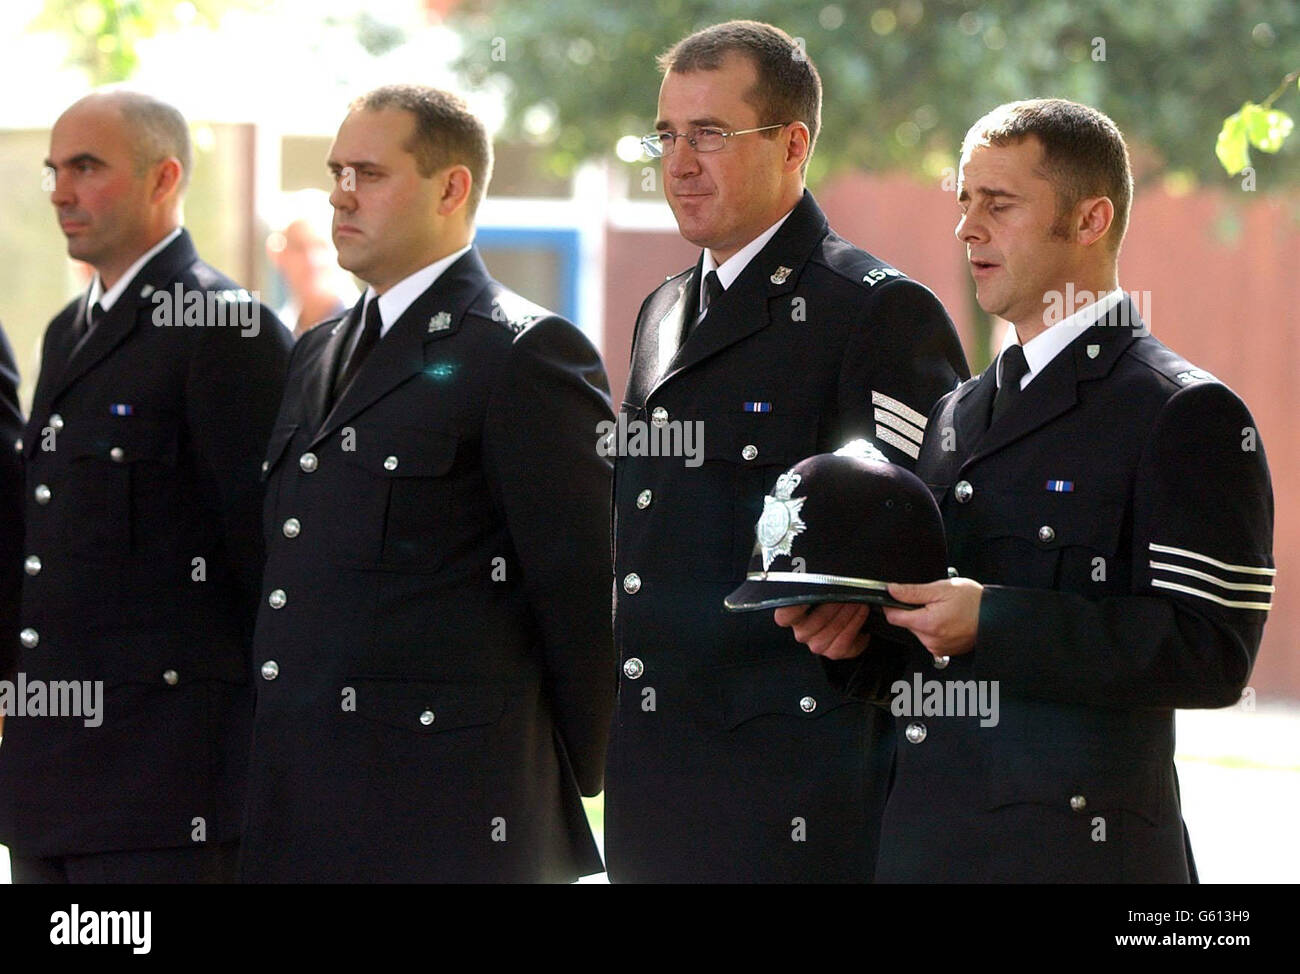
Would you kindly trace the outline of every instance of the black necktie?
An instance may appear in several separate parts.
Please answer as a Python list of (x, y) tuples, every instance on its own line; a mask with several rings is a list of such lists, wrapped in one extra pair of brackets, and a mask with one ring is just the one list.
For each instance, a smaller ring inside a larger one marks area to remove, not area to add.
[(721, 296), (725, 291), (715, 270), (708, 272), (704, 279), (703, 298), (700, 309), (701, 315), (706, 313)]
[(1003, 351), (1001, 358), (1001, 382), (993, 403), (990, 425), (994, 424), (1011, 406), (1021, 396), (1021, 380), (1029, 370), (1022, 346), (1016, 344), (1010, 346)]
[(339, 374), (334, 386), (333, 395), (334, 400), (338, 399), (351, 382), (367, 357), (379, 340), (382, 324), (377, 297), (371, 299), (367, 307), (364, 318), (364, 325), (356, 345), (344, 368), (340, 369)]
[(105, 313), (100, 303), (96, 301), (89, 307), (85, 316), (84, 325), (81, 335), (82, 338), (90, 334), (102, 319)]
[(688, 321), (684, 321), (679, 346), (684, 343), (691, 330), (698, 324), (725, 291), (715, 271), (710, 271), (704, 278), (703, 292), (700, 296), (698, 310), (695, 316)]

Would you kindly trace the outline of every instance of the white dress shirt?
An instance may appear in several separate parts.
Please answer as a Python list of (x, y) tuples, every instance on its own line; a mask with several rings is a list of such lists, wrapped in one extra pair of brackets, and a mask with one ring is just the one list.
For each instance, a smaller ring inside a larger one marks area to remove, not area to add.
[(106, 314), (131, 284), (135, 278), (148, 262), (181, 234), (181, 228), (177, 227), (136, 260), (110, 289), (104, 290), (98, 272), (93, 279), (87, 297), (86, 307), (87, 311), (97, 302)]
[(721, 265), (717, 265), (711, 251), (707, 247), (704, 251), (699, 283), (700, 291), (700, 306), (703, 307), (705, 294), (704, 289), (704, 280), (710, 271), (716, 271), (720, 283), (724, 290), (730, 287), (751, 261), (763, 248), (777, 232), (793, 211), (793, 207), (787, 213), (761, 234), (734, 254)]
[[(1028, 369), (1020, 384), (1022, 390), (1061, 352), (1124, 298), (1124, 291), (1119, 287), (1049, 327), (1022, 346)], [(1001, 388), (1002, 360), (1001, 352), (1012, 345), (1019, 344), (1019, 338), (1014, 325), (1008, 324), (999, 354), (997, 368), (997, 386)]]
[[(367, 286), (361, 319), (363, 323), (371, 301), (378, 300), (381, 323), (380, 336), (381, 340), (401, 316), (419, 296), (425, 292), (447, 269), (471, 249), (472, 243), (457, 251), (422, 268), (395, 284), (382, 295), (377, 297), (373, 287)], [(356, 328), (350, 341), (346, 359), (359, 341), (362, 328)]]

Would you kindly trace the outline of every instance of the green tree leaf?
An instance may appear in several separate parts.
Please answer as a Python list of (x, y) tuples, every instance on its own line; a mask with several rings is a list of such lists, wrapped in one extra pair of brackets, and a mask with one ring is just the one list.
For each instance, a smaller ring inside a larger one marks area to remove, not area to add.
[(1217, 157), (1229, 176), (1236, 175), (1249, 165), (1248, 139), (1247, 135), (1245, 114), (1249, 108), (1259, 109), (1258, 105), (1247, 103), (1242, 110), (1227, 117), (1224, 121), (1217, 140), (1215, 150)]
[(1262, 151), (1273, 153), (1278, 151), (1295, 124), (1290, 116), (1282, 111), (1265, 109), (1261, 106), (1251, 104), (1243, 112), (1246, 131), (1251, 144)]

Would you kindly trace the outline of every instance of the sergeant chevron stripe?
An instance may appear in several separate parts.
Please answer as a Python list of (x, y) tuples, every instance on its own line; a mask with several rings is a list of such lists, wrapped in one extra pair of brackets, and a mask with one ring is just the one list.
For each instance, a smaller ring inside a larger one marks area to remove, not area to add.
[(872, 399), (876, 424), (875, 431), (877, 439), (893, 446), (915, 459), (918, 455), (927, 418), (894, 398), (873, 390)]
[(927, 422), (927, 417), (893, 398), (874, 390), (872, 390), (872, 405), (883, 407), (891, 411), (901, 418), (913, 424), (923, 430)]
[(881, 408), (875, 408), (874, 417), (878, 422), (891, 427), (911, 439), (919, 446), (923, 436), (923, 430)]
[(915, 459), (919, 456), (919, 446), (906, 438), (899, 435), (889, 428), (877, 423), (875, 430), (876, 439), (880, 441), (891, 445)]
[[(1197, 596), (1228, 607), (1268, 611), (1271, 607), (1271, 595), (1275, 590), (1274, 586), (1263, 581), (1276, 575), (1276, 569), (1228, 563), (1198, 552), (1151, 542), (1148, 547), (1151, 552), (1215, 567), (1223, 573), (1235, 573), (1247, 578), (1232, 580), (1198, 567), (1175, 561), (1158, 561), (1153, 558), (1149, 562), (1153, 577), (1152, 586)], [(1268, 599), (1257, 601), (1225, 598), (1224, 595), (1238, 592), (1263, 593)]]

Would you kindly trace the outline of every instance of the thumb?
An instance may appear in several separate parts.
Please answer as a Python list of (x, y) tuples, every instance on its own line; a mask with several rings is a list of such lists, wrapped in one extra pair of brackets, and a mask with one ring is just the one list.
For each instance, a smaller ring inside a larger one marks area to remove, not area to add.
[(899, 601), (914, 604), (925, 604), (934, 600), (939, 596), (936, 588), (939, 583), (889, 583), (888, 590), (890, 595)]

